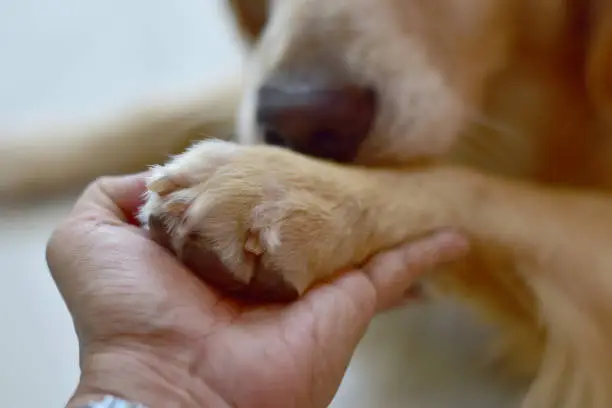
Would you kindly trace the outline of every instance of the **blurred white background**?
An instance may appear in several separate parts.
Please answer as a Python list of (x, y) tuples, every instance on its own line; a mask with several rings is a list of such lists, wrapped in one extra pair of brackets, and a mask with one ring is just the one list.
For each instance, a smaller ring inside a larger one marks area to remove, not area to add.
[[(0, 129), (38, 127), (54, 123), (78, 123), (116, 113), (141, 101), (164, 94), (202, 88), (239, 64), (241, 57), (222, 0), (14, 0), (0, 0)], [(45, 242), (54, 225), (68, 212), (73, 196), (26, 208), (4, 210), (0, 217), (0, 406), (25, 408), (62, 407), (78, 379), (76, 342), (69, 316), (48, 274), (44, 259)], [(477, 359), (482, 353), (482, 336), (473, 334), (462, 315), (450, 313), (447, 306), (436, 306), (395, 313), (381, 317), (373, 326), (359, 350), (335, 403), (334, 407), (494, 408), (511, 407), (509, 395), (492, 376), (482, 370)]]

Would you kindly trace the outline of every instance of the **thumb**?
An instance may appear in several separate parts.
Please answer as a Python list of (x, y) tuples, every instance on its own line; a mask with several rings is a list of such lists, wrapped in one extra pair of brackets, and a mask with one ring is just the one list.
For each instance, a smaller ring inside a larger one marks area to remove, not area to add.
[(115, 220), (117, 219), (124, 222), (134, 223), (133, 217), (138, 207), (142, 202), (145, 190), (146, 178), (147, 173), (140, 173), (131, 175), (108, 177), (103, 177), (90, 184), (78, 200), (74, 207), (73, 214), (77, 214), (93, 210), (94, 215), (99, 219)]

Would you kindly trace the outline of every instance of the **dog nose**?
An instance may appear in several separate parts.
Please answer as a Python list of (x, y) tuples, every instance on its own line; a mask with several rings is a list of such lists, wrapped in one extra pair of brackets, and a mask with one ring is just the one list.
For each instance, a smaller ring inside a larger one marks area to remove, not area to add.
[(354, 84), (308, 80), (291, 78), (276, 78), (266, 83), (259, 89), (256, 112), (257, 123), (263, 133), (265, 142), (269, 144), (286, 147), (298, 152), (316, 157), (342, 162), (349, 162), (354, 159), (362, 142), (370, 131), (375, 117), (376, 103), (375, 92), (370, 88)]

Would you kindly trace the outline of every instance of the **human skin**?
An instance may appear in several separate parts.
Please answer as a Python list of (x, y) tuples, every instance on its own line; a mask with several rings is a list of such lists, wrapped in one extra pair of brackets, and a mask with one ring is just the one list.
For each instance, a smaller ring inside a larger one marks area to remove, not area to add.
[(288, 305), (258, 305), (239, 303), (208, 286), (183, 266), (167, 251), (149, 239), (147, 232), (135, 225), (133, 216), (141, 202), (140, 197), (144, 189), (144, 175), (99, 179), (90, 185), (80, 198), (68, 218), (57, 227), (48, 244), (47, 259), (52, 274), (73, 318), (79, 341), (81, 378), (68, 407), (75, 408), (109, 394), (154, 407), (327, 407), (335, 394), (357, 345), (377, 312), (400, 304), (416, 278), (429, 267), (461, 257), (467, 251), (467, 242), (453, 232), (442, 232), (377, 256), (361, 269), (342, 274), (334, 280), (315, 287), (299, 300)]

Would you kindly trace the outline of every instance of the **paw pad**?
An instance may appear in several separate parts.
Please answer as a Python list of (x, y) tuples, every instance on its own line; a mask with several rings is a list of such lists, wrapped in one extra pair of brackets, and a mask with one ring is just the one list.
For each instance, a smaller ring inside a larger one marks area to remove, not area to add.
[(245, 282), (237, 277), (231, 270), (227, 268), (216, 253), (211, 248), (211, 244), (200, 233), (191, 233), (186, 235), (182, 241), (181, 248), (174, 248), (172, 244), (172, 234), (164, 220), (173, 215), (167, 213), (163, 215), (150, 215), (148, 223), (151, 236), (158, 243), (173, 252), (183, 264), (207, 283), (233, 297), (255, 302), (289, 302), (297, 299), (299, 294), (296, 288), (284, 279), (280, 271), (264, 267), (260, 256), (265, 252), (255, 234), (250, 234), (244, 245), (245, 255), (252, 258), (253, 270), (249, 281)]

